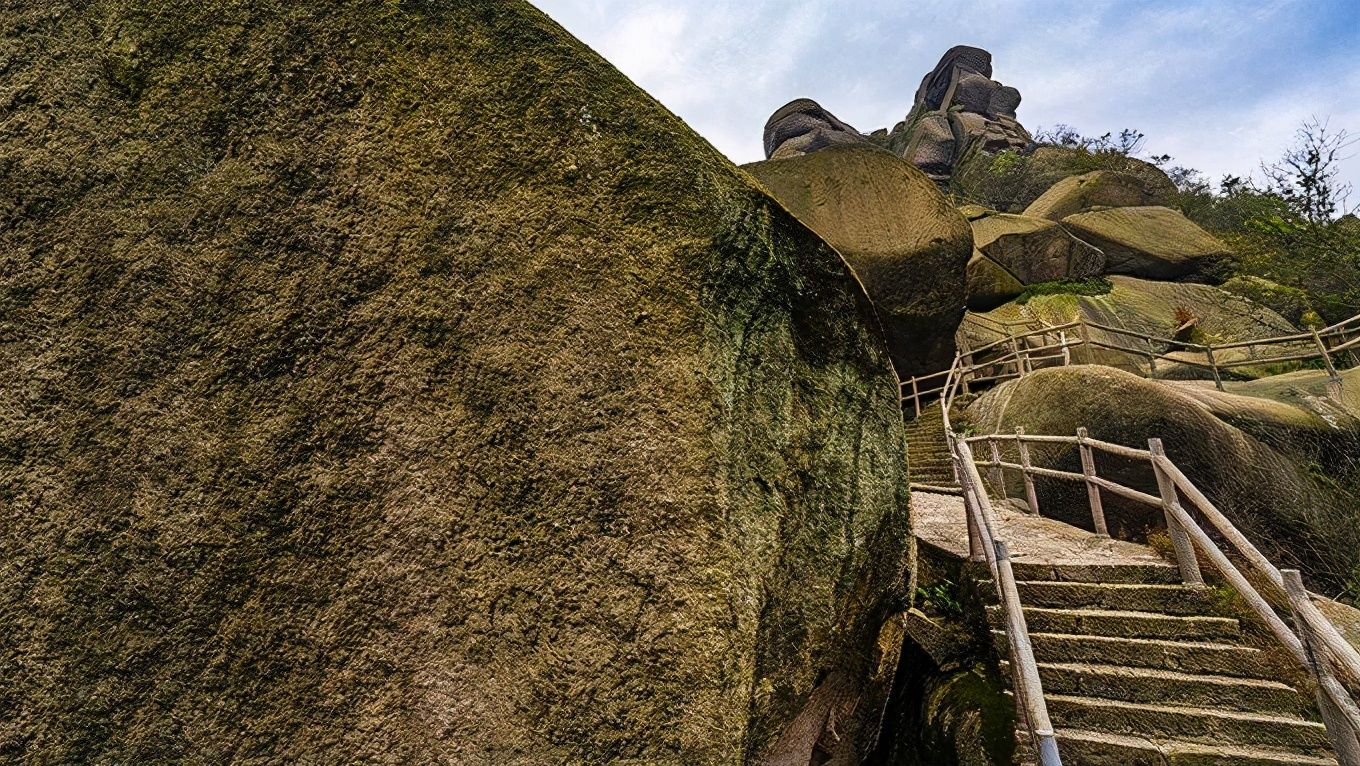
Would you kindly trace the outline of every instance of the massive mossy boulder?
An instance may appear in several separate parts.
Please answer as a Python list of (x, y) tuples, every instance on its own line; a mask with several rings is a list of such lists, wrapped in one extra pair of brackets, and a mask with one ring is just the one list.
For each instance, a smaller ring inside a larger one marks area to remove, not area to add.
[[(39, 763), (746, 763), (780, 745), (850, 763), (873, 736), (885, 653), (879, 629), (907, 591), (911, 549), (897, 387), (867, 299), (839, 257), (684, 124), (525, 2), (303, 4), (208, 2), (10, 4), (3, 12), (7, 92), (0, 255), (4, 422), (0, 485), (6, 512), (0, 544), (0, 761)], [(790, 745), (785, 733), (830, 687), (838, 703)]]
[(970, 220), (975, 248), (1003, 267), (1024, 285), (1050, 281), (1082, 279), (1100, 274), (1105, 267), (1105, 258), (1101, 252), (1073, 236), (1060, 224), (1041, 218), (998, 213)]
[[(1354, 396), (1339, 403), (1327, 397), (1326, 375), (1320, 371), (1295, 372), (1284, 386), (1275, 378), (1231, 385), (1228, 392), (1218, 392), (1209, 383), (1152, 381), (1107, 367), (1081, 365), (1040, 370), (988, 392), (969, 407), (968, 417), (978, 431), (1012, 433), (1019, 426), (1034, 434), (1072, 434), (1086, 426), (1093, 438), (1143, 448), (1151, 437), (1162, 438), (1168, 455), (1260, 549), (1281, 567), (1299, 566), (1322, 592), (1360, 592), (1360, 411)], [(1084, 484), (1042, 478), (1037, 481), (1042, 513), (1090, 528), (1090, 518)], [(1162, 511), (1105, 493), (1106, 515), (1112, 530), (1121, 537), (1140, 538), (1161, 525)], [(1154, 495), (1158, 491), (1148, 464), (1102, 456), (1098, 462), (1101, 474)], [(1074, 449), (1036, 444), (1030, 457), (1041, 467), (1080, 472), (1080, 460)], [(1360, 370), (1348, 371), (1343, 389), (1360, 388)], [(1011, 487), (1012, 496), (1021, 496), (1019, 486)]]
[(950, 365), (955, 351), (952, 338), (964, 312), (966, 296), (965, 271), (972, 251), (969, 225), (932, 182), (911, 164), (883, 150), (870, 147), (835, 147), (804, 156), (745, 165), (789, 211), (843, 254), (865, 286), (881, 318), (898, 373), (905, 376), (935, 372)]
[(1105, 273), (1132, 275), (1150, 279), (1210, 282), (1223, 281), (1231, 254), (1226, 245), (1175, 210), (1157, 206), (1145, 206), (1098, 210), (1065, 217), (1062, 222), (1077, 236), (1103, 251), (1106, 257)]
[(1125, 171), (1099, 170), (1068, 177), (1058, 181), (1025, 209), (1024, 215), (1058, 221), (1072, 215), (1100, 207), (1124, 207), (1165, 206), (1173, 200), (1177, 188), (1163, 175), (1147, 176)]

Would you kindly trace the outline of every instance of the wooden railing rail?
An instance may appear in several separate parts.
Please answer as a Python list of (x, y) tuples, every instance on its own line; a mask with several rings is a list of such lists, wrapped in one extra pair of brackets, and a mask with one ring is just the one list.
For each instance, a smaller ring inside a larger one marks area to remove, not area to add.
[(1062, 764), (1046, 702), (1006, 542), (996, 536), (995, 513), (968, 443), (947, 433), (963, 492), (971, 558), (975, 563), (985, 561), (992, 575), (1006, 626), (1006, 635), (1013, 675), (1013, 685), (1019, 717), (1029, 734), (1042, 766), (1058, 766)]
[[(951, 385), (969, 393), (971, 385), (989, 384), (1020, 377), (1052, 363), (1072, 365), (1074, 348), (1106, 349), (1148, 360), (1148, 375), (1156, 375), (1158, 361), (1207, 371), (1219, 390), (1223, 390), (1222, 372), (1237, 368), (1322, 360), (1329, 377), (1329, 395), (1338, 395), (1341, 379), (1336, 367), (1342, 354), (1357, 364), (1356, 349), (1360, 349), (1360, 314), (1320, 330), (1221, 344), (1203, 344), (1167, 338), (1084, 319), (1057, 325), (1045, 325), (1017, 333), (1009, 329), (1006, 337), (961, 351), (950, 370), (910, 377), (899, 385), (904, 409), (909, 399), (917, 417), (931, 401), (951, 395)], [(1092, 336), (1091, 330), (1140, 342), (1143, 349)], [(1222, 352), (1247, 348), (1250, 356), (1244, 359), (1225, 359)], [(1257, 355), (1256, 349), (1273, 349), (1282, 353)], [(1184, 356), (1185, 352), (1204, 355), (1202, 360)], [(1037, 338), (1037, 345), (1029, 345)]]
[[(992, 471), (998, 494), (1005, 497), (1005, 471), (1020, 472), (1024, 478), (1026, 499), (1033, 514), (1041, 511), (1032, 480), (1037, 477), (1084, 483), (1095, 533), (1108, 535), (1102, 492), (1106, 492), (1163, 510), (1183, 582), (1193, 586), (1203, 585), (1199, 561), (1202, 556), (1246, 604), (1313, 679), (1327, 733), (1342, 766), (1360, 766), (1360, 708), (1350, 690), (1360, 688), (1360, 655), (1313, 602), (1293, 570), (1278, 570), (1165, 454), (1159, 439), (1150, 439), (1147, 450), (1091, 438), (1084, 427), (1072, 436), (1014, 432), (965, 437), (954, 435), (949, 409), (979, 366), (995, 365), (997, 360), (966, 366), (963, 354), (957, 354), (940, 388), (941, 416), (965, 502), (971, 559), (987, 562), (992, 571), (1007, 623), (1007, 637), (1015, 678), (1017, 704), (1043, 766), (1061, 763), (1005, 546), (996, 536), (995, 512), (979, 467)], [(1099, 476), (1096, 453), (1149, 464), (1159, 489), (1156, 496)], [(1081, 457), (1082, 473), (1035, 466), (1026, 448), (1028, 444), (1076, 446)], [(1289, 609), (1289, 624), (1182, 503), (1183, 497), (1255, 574), (1256, 580), (1273, 586), (1277, 602)], [(1018, 462), (1003, 459), (1002, 444), (1013, 446)], [(991, 459), (977, 460), (972, 447), (985, 445)], [(1016, 377), (1026, 374), (1018, 354), (1007, 354), (1017, 366)], [(1360, 315), (1339, 325), (1360, 324)]]

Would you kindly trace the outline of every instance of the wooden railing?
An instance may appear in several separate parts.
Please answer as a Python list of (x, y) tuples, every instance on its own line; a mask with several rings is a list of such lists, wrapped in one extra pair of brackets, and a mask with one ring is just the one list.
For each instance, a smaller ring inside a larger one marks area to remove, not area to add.
[[(1344, 359), (1355, 365), (1360, 347), (1360, 315), (1325, 328), (1296, 334), (1221, 344), (1202, 344), (1161, 337), (1082, 319), (1059, 325), (1048, 325), (1016, 333), (984, 345), (964, 348), (957, 359), (958, 368), (902, 380), (900, 391), (904, 409), (918, 417), (926, 405), (942, 397), (952, 374), (963, 393), (1006, 380), (1021, 378), (1041, 367), (1073, 364), (1076, 350), (1085, 349), (1085, 362), (1095, 362), (1094, 349), (1113, 351), (1147, 359), (1149, 377), (1156, 377), (1158, 362), (1189, 366), (1206, 372), (1219, 390), (1223, 390), (1223, 373), (1239, 368), (1321, 360), (1329, 376), (1329, 394), (1339, 398), (1338, 364)], [(1232, 359), (1224, 352), (1244, 350), (1247, 358)], [(1116, 338), (1112, 341), (1097, 336), (1093, 330)], [(1259, 356), (1259, 349), (1283, 352)], [(1140, 349), (1129, 344), (1142, 344)]]
[(954, 364), (945, 374), (945, 379), (940, 389), (944, 402), (943, 413), (944, 427), (964, 501), (971, 562), (986, 564), (992, 575), (1005, 624), (1019, 722), (1024, 726), (1041, 766), (1061, 766), (1062, 762), (1048, 711), (1006, 542), (997, 535), (998, 525), (986, 486), (978, 472), (977, 465), (968, 442), (954, 434), (949, 420), (948, 407), (960, 388), (961, 361), (957, 355)]
[(1019, 720), (1028, 732), (1041, 766), (1062, 766), (1054, 730), (1049, 716), (1006, 542), (998, 537), (995, 513), (968, 444), (947, 431), (964, 498), (971, 560), (978, 563), (985, 562), (992, 574), (1005, 623)]
[[(991, 492), (1005, 498), (1007, 474), (1019, 473), (1030, 513), (1042, 513), (1034, 483), (1036, 477), (1081, 483), (1086, 487), (1093, 530), (1108, 536), (1102, 493), (1109, 493), (1162, 510), (1182, 581), (1189, 586), (1203, 586), (1200, 560), (1206, 561), (1241, 598), (1313, 680), (1319, 709), (1340, 763), (1349, 766), (1360, 766), (1360, 708), (1351, 690), (1360, 689), (1360, 654), (1348, 643), (1333, 623), (1316, 607), (1297, 570), (1277, 569), (1166, 455), (1159, 439), (1150, 439), (1146, 450), (1090, 438), (1085, 428), (1071, 436), (1031, 435), (1018, 428), (1014, 434), (993, 434), (953, 439), (958, 460), (973, 463), (959, 472), (965, 483), (965, 500), (990, 510), (987, 488), (981, 486), (979, 467), (992, 473)], [(1153, 495), (1100, 476), (1095, 457), (1099, 454), (1148, 465), (1159, 494)], [(1034, 466), (1029, 453), (1030, 445), (1067, 446), (1078, 450), (1081, 473)], [(1025, 685), (1027, 696), (1043, 696), (1040, 684), (1027, 678), (1028, 669), (1020, 667), (1016, 680), (1017, 688)], [(985, 536), (989, 531), (971, 511), (969, 535)], [(972, 455), (975, 445), (990, 456), (980, 461)], [(1028, 645), (1028, 637), (1021, 632), (1015, 643)], [(1191, 511), (1207, 521), (1207, 530)], [(1267, 588), (1268, 596), (1261, 593), (1257, 583)], [(1005, 459), (1006, 452), (1014, 453), (1014, 459)]]
[[(1004, 498), (1006, 471), (1019, 472), (1030, 512), (1041, 513), (1034, 477), (1079, 482), (1085, 486), (1094, 532), (1109, 535), (1102, 495), (1109, 493), (1162, 510), (1183, 583), (1193, 586), (1204, 585), (1199, 562), (1202, 555), (1313, 679), (1319, 709), (1341, 766), (1360, 766), (1360, 707), (1352, 690), (1360, 689), (1360, 656), (1305, 591), (1299, 571), (1277, 569), (1166, 455), (1159, 439), (1150, 439), (1146, 450), (1091, 438), (1084, 427), (1072, 435), (993, 434), (966, 438), (955, 435), (949, 413), (956, 398), (979, 380), (978, 371), (998, 361), (970, 362), (960, 353), (934, 393), (941, 399), (941, 416), (964, 501), (971, 561), (987, 564), (992, 573), (1006, 624), (1017, 706), (1041, 766), (1060, 766), (1061, 762), (1005, 541), (998, 537), (998, 527), (987, 484), (981, 479), (980, 466), (993, 473), (993, 485)], [(1070, 364), (1071, 345), (1065, 332), (1074, 325), (1082, 337), (1081, 322), (1047, 328), (993, 344), (1012, 342), (1011, 351), (1001, 358), (1014, 364), (1017, 378), (1032, 370), (1033, 354), (1057, 345), (1059, 358)], [(1149, 465), (1159, 493), (1155, 496), (1099, 475), (1096, 454)], [(1360, 316), (1304, 336), (1312, 339), (1332, 378), (1337, 376), (1330, 357), (1356, 346), (1360, 338), (1346, 339), (1344, 335), (1360, 330)], [(1034, 466), (1030, 445), (1067, 445), (1077, 448), (1081, 473)], [(1229, 556), (1236, 556), (1270, 591), (1291, 619), (1288, 623)], [(1227, 544), (1226, 552), (1182, 504), (1182, 496)], [(1017, 348), (1020, 337), (1056, 337), (1060, 341), (1022, 350)], [(984, 445), (990, 459), (978, 461), (972, 446)], [(1006, 460), (1002, 444), (1014, 444), (1015, 461)], [(1278, 343), (1281, 339), (1264, 339), (1256, 344)], [(1326, 340), (1341, 337), (1341, 341), (1329, 347)]]

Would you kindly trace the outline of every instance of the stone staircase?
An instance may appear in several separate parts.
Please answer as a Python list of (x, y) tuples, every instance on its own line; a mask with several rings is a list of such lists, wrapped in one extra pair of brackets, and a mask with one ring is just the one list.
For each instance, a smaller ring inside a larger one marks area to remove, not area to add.
[(923, 410), (921, 416), (907, 423), (906, 430), (909, 480), (915, 484), (939, 487), (958, 487), (954, 472), (952, 456), (945, 435), (944, 425), (940, 411), (941, 403), (935, 402)]
[[(1252, 638), (1238, 619), (1225, 613), (1217, 590), (1182, 586), (1175, 566), (1153, 563), (1096, 565), (1015, 562), (1017, 583), (1048, 707), (1065, 765), (1074, 766), (1317, 766), (1335, 764), (1323, 725), (1318, 722), (1314, 702), (1291, 685), (1298, 677), (1283, 655)], [(999, 657), (1008, 653), (999, 606), (987, 609)]]

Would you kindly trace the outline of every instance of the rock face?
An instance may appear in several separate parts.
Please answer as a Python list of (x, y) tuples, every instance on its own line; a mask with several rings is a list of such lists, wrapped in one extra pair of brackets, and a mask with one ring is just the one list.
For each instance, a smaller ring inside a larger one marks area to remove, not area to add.
[(869, 141), (852, 127), (841, 121), (814, 101), (807, 99), (797, 99), (776, 111), (767, 122), (764, 132), (764, 146), (767, 159), (779, 159), (803, 155), (833, 146), (865, 144)]
[(1080, 238), (1103, 251), (1106, 257), (1105, 273), (1126, 274), (1150, 279), (1213, 282), (1222, 280), (1225, 265), (1231, 254), (1227, 246), (1178, 212), (1164, 207), (1151, 206), (1107, 209), (1067, 216), (1062, 222)]
[(1124, 207), (1165, 206), (1171, 202), (1176, 192), (1175, 186), (1163, 175), (1150, 176), (1121, 171), (1101, 170), (1065, 178), (1057, 182), (1025, 209), (1023, 215), (1059, 221), (1069, 216), (1100, 207)]
[(840, 147), (793, 159), (769, 161), (745, 166), (790, 211), (843, 255), (865, 286), (882, 320), (897, 371), (903, 377), (946, 369), (954, 356), (953, 335), (963, 315), (966, 297), (965, 270), (972, 251), (970, 231), (966, 222), (930, 180), (908, 162), (874, 147)]
[(1062, 225), (1045, 219), (998, 213), (970, 220), (975, 247), (990, 259), (1004, 268), (1021, 283), (1026, 285), (1049, 281), (1082, 279), (1101, 274), (1106, 264), (1103, 253), (1071, 235)]
[(1018, 91), (992, 80), (991, 54), (983, 49), (957, 45), (947, 52), (932, 71), (926, 75), (917, 91), (913, 106), (905, 121), (884, 138), (890, 149), (913, 162), (937, 182), (947, 181), (958, 161), (967, 153), (978, 150), (990, 152), (1026, 149), (1032, 142), (1032, 138), (1015, 117), (1021, 98)]
[(967, 266), (967, 308), (978, 313), (988, 311), (1020, 295), (1024, 286), (1016, 277), (999, 264), (980, 252), (975, 251)]
[[(839, 257), (684, 124), (525, 2), (292, 4), (205, 1), (144, 10), (132, 3), (7, 5), (1, 12), (12, 102), (0, 140), (6, 209), (0, 231), (3, 431), (0, 631), (0, 761), (39, 763), (743, 763), (772, 749), (854, 763), (875, 732), (887, 613), (910, 593), (911, 544), (897, 387), (867, 300)], [(788, 739), (809, 708), (830, 712)]]

